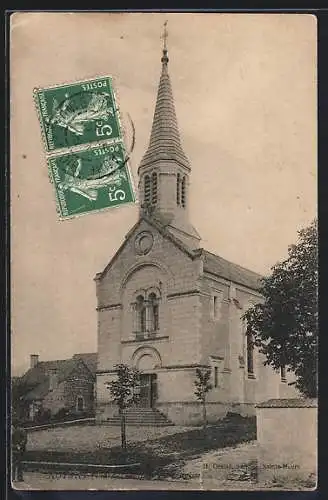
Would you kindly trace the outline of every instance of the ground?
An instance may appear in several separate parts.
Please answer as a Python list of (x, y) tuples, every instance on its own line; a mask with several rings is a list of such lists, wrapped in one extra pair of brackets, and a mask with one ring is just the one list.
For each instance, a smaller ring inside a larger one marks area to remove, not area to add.
[[(97, 448), (107, 448), (120, 445), (121, 441), (120, 428), (119, 426), (82, 425), (84, 426), (61, 427), (30, 432), (28, 436), (27, 450), (64, 451), (93, 451)], [(157, 439), (172, 434), (181, 433), (192, 428), (176, 426), (162, 427), (157, 428), (144, 426), (140, 427), (134, 426), (127, 426), (127, 442), (129, 443)]]
[(208, 452), (195, 459), (189, 460), (183, 468), (183, 472), (186, 476), (195, 477), (200, 477), (204, 480), (231, 481), (236, 480), (243, 481), (255, 479), (252, 466), (257, 458), (257, 441), (251, 441), (251, 442), (235, 446)]
[[(15, 484), (16, 489), (92, 489), (115, 490), (119, 489), (184, 490), (257, 490), (261, 489), (292, 490), (312, 490), (315, 485), (314, 480), (303, 482), (281, 482), (259, 483), (257, 473), (257, 444), (252, 426), (248, 421), (241, 418), (238, 425), (225, 422), (208, 427), (206, 435), (202, 428), (168, 427), (157, 428), (151, 427), (127, 427), (127, 434), (132, 463), (138, 460), (150, 460), (152, 466), (150, 476), (147, 469), (128, 475), (124, 475), (101, 470), (90, 475), (90, 468), (74, 470), (73, 464), (57, 470), (51, 468), (47, 470), (29, 468), (24, 475), (24, 483)], [(115, 426), (84, 425), (66, 428), (59, 428), (30, 432), (28, 439), (28, 460), (63, 462), (90, 464), (121, 464), (122, 454), (120, 447), (120, 427)]]

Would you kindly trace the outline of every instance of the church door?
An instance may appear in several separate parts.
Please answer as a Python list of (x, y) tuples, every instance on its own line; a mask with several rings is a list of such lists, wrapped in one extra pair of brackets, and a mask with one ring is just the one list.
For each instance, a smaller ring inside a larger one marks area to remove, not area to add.
[(143, 407), (152, 408), (155, 404), (157, 397), (157, 374), (140, 374), (140, 383), (139, 404)]

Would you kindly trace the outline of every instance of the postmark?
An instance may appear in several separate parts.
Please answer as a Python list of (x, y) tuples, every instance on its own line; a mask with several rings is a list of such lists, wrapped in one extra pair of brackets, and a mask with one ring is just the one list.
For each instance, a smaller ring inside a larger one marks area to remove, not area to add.
[(87, 213), (100, 211), (108, 208), (135, 202), (135, 197), (132, 180), (128, 163), (128, 159), (123, 141), (116, 141), (115, 143), (93, 146), (85, 150), (64, 153), (48, 158), (49, 175), (55, 190), (58, 212), (61, 219), (69, 218)]
[(113, 81), (111, 75), (47, 88), (34, 88), (34, 97), (39, 117), (45, 149), (47, 153), (59, 151), (65, 148), (70, 148), (102, 141), (118, 140), (122, 138), (122, 133), (117, 104), (113, 87)]

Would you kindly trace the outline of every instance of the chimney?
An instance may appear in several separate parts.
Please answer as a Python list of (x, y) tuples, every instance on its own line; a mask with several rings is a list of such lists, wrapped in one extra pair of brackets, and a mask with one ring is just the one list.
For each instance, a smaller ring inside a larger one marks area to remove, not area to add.
[(35, 354), (31, 354), (30, 357), (30, 368), (33, 368), (38, 364), (39, 360), (39, 355)]

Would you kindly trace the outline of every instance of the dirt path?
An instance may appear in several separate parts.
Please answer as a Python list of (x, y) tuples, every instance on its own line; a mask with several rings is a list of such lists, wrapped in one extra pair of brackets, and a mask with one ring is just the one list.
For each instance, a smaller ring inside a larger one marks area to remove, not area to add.
[(257, 470), (258, 445), (255, 440), (250, 442), (238, 445), (234, 447), (229, 447), (206, 453), (196, 459), (191, 460), (187, 462), (183, 469), (184, 477), (194, 481), (198, 480), (202, 486), (202, 489), (215, 490), (276, 490), (280, 491), (285, 490), (306, 491), (315, 489), (310, 482), (296, 480), (292, 478), (285, 478), (285, 480), (275, 481), (259, 481)]

